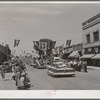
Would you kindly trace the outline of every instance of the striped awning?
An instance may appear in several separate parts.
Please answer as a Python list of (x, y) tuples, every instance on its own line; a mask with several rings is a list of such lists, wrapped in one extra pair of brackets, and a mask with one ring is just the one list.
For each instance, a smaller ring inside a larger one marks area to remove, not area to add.
[(82, 58), (91, 58), (95, 56), (95, 54), (86, 54), (81, 57)]
[(74, 51), (67, 57), (71, 58), (75, 57), (78, 53), (78, 51)]
[(90, 59), (100, 59), (100, 54), (96, 54), (95, 56)]

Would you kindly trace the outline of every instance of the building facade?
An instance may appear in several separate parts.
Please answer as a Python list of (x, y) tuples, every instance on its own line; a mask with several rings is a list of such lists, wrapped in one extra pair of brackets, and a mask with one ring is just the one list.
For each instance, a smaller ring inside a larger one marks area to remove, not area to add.
[(11, 50), (9, 49), (9, 45), (4, 46), (0, 44), (0, 64), (3, 64), (1, 63), (9, 59), (10, 58)]
[(72, 51), (73, 49), (72, 53), (67, 57), (74, 59), (80, 59), (80, 58), (83, 54), (83, 43), (80, 43), (72, 45)]
[(100, 13), (95, 16), (82, 23), (82, 32), (83, 30), (82, 34), (83, 48), (84, 52), (84, 56), (81, 58), (86, 59), (87, 59), (88, 65), (93, 65), (100, 66), (100, 56), (99, 58), (100, 50)]

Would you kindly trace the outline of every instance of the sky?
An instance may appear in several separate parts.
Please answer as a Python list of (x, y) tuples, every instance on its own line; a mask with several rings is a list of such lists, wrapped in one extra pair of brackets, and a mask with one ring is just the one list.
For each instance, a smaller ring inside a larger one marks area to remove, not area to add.
[[(9, 44), (9, 46), (12, 51), (12, 53), (15, 49), (17, 53), (20, 54), (22, 53), (22, 50), (25, 50), (27, 52), (31, 52), (33, 49), (33, 42), (31, 41), (37, 41), (41, 39), (42, 38), (47, 38), (56, 41), (56, 46), (59, 46), (63, 44), (65, 45), (67, 40), (71, 39), (72, 40), (71, 44), (75, 44), (83, 42), (82, 41), (82, 23), (92, 17), (100, 13), (100, 3), (94, 4), (89, 4), (79, 3), (81, 4), (73, 3), (10, 3), (12, 4), (4, 3), (0, 3), (0, 44)], [(20, 40), (20, 43), (18, 47), (14, 48), (14, 39), (16, 39)]]

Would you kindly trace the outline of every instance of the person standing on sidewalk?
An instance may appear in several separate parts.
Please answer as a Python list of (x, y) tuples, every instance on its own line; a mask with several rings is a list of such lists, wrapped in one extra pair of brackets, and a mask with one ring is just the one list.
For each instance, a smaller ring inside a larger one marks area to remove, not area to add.
[(87, 61), (85, 60), (83, 60), (83, 64), (84, 72), (87, 72)]
[(76, 71), (77, 71), (77, 69), (78, 63), (76, 59), (75, 59), (73, 63), (73, 66)]
[(5, 68), (4, 67), (6, 66), (2, 66), (1, 69), (1, 75), (3, 80), (5, 80)]
[(78, 71), (81, 72), (82, 67), (82, 63), (81, 58), (78, 62)]

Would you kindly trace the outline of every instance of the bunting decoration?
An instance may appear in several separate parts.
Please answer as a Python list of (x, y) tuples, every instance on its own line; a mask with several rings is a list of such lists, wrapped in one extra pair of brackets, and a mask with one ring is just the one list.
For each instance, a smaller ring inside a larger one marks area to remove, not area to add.
[(15, 38), (14, 43), (14, 47), (18, 46), (20, 41), (21, 40), (16, 40)]

